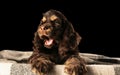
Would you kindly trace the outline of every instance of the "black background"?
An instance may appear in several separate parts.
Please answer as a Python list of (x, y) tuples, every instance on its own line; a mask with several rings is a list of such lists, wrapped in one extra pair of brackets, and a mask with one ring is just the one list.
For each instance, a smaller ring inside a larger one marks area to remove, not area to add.
[(14, 50), (27, 51), (32, 50), (32, 45), (33, 35), (36, 30), (41, 18), (42, 18), (42, 13), (43, 13), (50, 9), (53, 9), (61, 11), (68, 19), (73, 25), (76, 31), (82, 36), (82, 40), (79, 46), (80, 52), (91, 53), (103, 54), (104, 55), (118, 57), (120, 56), (119, 54), (120, 46), (119, 42), (120, 42), (119, 37), (120, 39), (119, 32), (119, 25), (120, 25), (118, 21), (119, 21), (119, 10), (117, 2), (109, 2), (111, 1), (105, 2), (106, 1), (102, 2), (97, 1), (95, 2), (79, 1), (75, 1), (77, 2), (70, 0), (71, 1), (59, 0), (54, 1), (52, 0), (35, 0), (26, 2), (22, 1), (9, 1), (1, 2), (0, 11), (1, 20), (0, 25), (0, 50), (7, 49)]

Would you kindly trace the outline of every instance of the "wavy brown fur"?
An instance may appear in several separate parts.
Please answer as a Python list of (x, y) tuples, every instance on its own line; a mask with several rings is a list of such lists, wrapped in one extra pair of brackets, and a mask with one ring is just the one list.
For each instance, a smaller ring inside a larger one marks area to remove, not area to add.
[[(78, 47), (79, 43), (81, 39), (80, 35), (75, 31), (72, 25), (61, 12), (54, 10), (50, 10), (46, 12), (43, 14), (43, 18), (44, 16), (48, 16), (47, 20), (51, 15), (55, 15), (57, 16), (59, 21), (60, 26), (57, 30), (57, 26), (56, 29), (53, 27), (53, 31), (51, 31), (55, 34), (52, 35), (55, 40), (57, 39), (58, 43), (53, 44), (53, 47), (49, 48), (48, 48), (44, 46), (44, 43), (43, 38), (42, 40), (38, 34), (39, 34), (36, 30), (33, 42), (33, 53), (31, 57), (29, 58), (29, 62), (32, 66), (34, 72), (40, 75), (42, 74), (46, 74), (50, 72), (55, 64), (64, 64), (66, 65), (65, 70), (65, 72), (69, 74), (70, 75), (72, 75), (74, 73), (76, 75), (82, 74), (87, 71), (86, 70), (85, 63), (81, 57), (80, 59), (78, 52), (79, 54)], [(38, 30), (39, 28), (42, 24), (42, 21), (38, 27)], [(54, 24), (49, 23), (51, 27)], [(51, 21), (46, 20), (49, 22)]]

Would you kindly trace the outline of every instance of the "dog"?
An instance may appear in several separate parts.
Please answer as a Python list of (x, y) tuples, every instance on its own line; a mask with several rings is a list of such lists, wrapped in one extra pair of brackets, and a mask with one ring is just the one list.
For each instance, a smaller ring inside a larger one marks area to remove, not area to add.
[(40, 23), (38, 26), (38, 29), (36, 31), (34, 35), (33, 46), (33, 54), (30, 56), (29, 61), (29, 62), (32, 66), (32, 71), (38, 74), (39, 75), (45, 75), (47, 74), (53, 69), (54, 65), (58, 64), (62, 64), (65, 65), (64, 72), (68, 74), (69, 75), (82, 75), (87, 72), (85, 61), (80, 57), (79, 53), (78, 46), (81, 40), (81, 36), (74, 30), (72, 23), (70, 23), (66, 17), (59, 11), (52, 9), (51, 9), (47, 11), (43, 14), (42, 20), (41, 18)]

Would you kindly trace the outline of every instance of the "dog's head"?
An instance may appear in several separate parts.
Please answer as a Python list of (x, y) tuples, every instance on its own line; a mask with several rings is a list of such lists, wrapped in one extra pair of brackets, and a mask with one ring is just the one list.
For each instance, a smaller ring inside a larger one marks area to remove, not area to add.
[(53, 45), (58, 44), (61, 39), (65, 26), (63, 24), (63, 20), (64, 18), (63, 17), (65, 16), (61, 15), (61, 13), (55, 10), (50, 10), (48, 11), (43, 14), (43, 18), (41, 20), (37, 31), (40, 38), (40, 39), (44, 40), (44, 46), (48, 48), (51, 48)]
[(48, 11), (43, 14), (43, 18), (41, 20), (37, 30), (37, 34), (40, 40), (42, 40), (45, 47), (50, 49), (51, 48), (54, 46), (58, 46), (57, 47), (59, 46), (60, 50), (62, 50), (68, 48), (66, 49), (74, 48), (72, 49), (76, 48), (80, 41), (80, 37), (78, 33), (75, 32), (73, 27), (72, 25), (62, 13), (58, 11), (54, 10), (50, 10)]

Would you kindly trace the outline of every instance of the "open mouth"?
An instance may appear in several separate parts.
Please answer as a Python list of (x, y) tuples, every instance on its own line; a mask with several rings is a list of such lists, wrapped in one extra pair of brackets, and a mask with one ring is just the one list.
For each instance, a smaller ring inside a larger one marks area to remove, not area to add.
[(46, 36), (43, 36), (40, 38), (44, 40), (44, 45), (45, 47), (50, 48), (53, 46), (54, 41), (55, 40), (51, 38)]
[(49, 46), (51, 46), (52, 45), (54, 40), (52, 39), (48, 39), (44, 40), (44, 45)]

